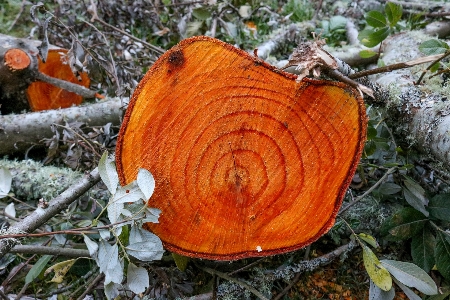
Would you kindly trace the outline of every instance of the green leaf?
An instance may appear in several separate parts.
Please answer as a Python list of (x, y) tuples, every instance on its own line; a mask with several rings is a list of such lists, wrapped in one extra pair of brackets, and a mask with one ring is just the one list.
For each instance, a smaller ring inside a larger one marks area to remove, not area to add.
[(436, 266), (439, 272), (448, 280), (450, 279), (450, 243), (449, 241), (450, 237), (446, 233), (439, 230), (436, 236), (436, 243), (435, 254)]
[(436, 39), (432, 39), (424, 42), (419, 45), (419, 50), (426, 55), (434, 55), (441, 54), (447, 52), (449, 48), (448, 44), (442, 41)]
[(335, 31), (341, 29), (345, 29), (347, 23), (347, 19), (345, 17), (341, 16), (334, 16), (330, 18), (329, 27), (330, 31)]
[(373, 30), (364, 30), (359, 33), (358, 38), (364, 46), (369, 47), (374, 47), (383, 41), (390, 33), (390, 28), (388, 27), (383, 27), (375, 31)]
[(423, 293), (427, 295), (433, 295), (437, 293), (437, 287), (435, 283), (431, 277), (423, 270), (414, 264), (413, 263), (397, 261), (393, 260), (381, 260), (380, 263), (399, 281), (405, 285), (409, 287), (413, 287)]
[(26, 276), (25, 280), (25, 284), (29, 284), (30, 283), (38, 277), (43, 272), (46, 265), (50, 260), (52, 257), (52, 255), (43, 255), (33, 266), (30, 270)]
[(435, 263), (434, 250), (435, 252), (436, 241), (435, 237), (429, 227), (430, 226), (425, 226), (419, 233), (412, 237), (411, 248), (411, 255), (413, 259), (413, 262), (423, 269), (428, 272), (432, 269)]
[(193, 8), (192, 15), (197, 19), (203, 21), (211, 17), (211, 12), (207, 9), (203, 7), (199, 7), (194, 9)]
[(431, 217), (439, 219), (445, 221), (450, 221), (450, 194), (439, 194), (430, 199), (430, 201), (428, 207), (429, 212)]
[(390, 195), (395, 194), (401, 191), (402, 189), (402, 187), (394, 183), (388, 182), (384, 182), (386, 183), (382, 183), (378, 189), (379, 192), (384, 195)]
[(438, 71), (440, 67), (440, 63), (436, 63), (432, 65), (429, 70), (430, 70), (431, 73), (437, 72)]
[(419, 233), (423, 229), (424, 225), (429, 221), (423, 214), (416, 210), (407, 206), (396, 213), (391, 217), (385, 221), (381, 227), (381, 234), (387, 237), (388, 240), (398, 241), (408, 239)]
[(397, 4), (391, 3), (393, 2), (388, 2), (385, 7), (385, 11), (389, 22), (391, 27), (394, 27), (402, 17), (402, 6)]
[(190, 260), (190, 258), (185, 256), (180, 255), (175, 253), (172, 253), (172, 256), (178, 269), (183, 272), (185, 271)]
[(45, 276), (46, 275), (53, 271), (55, 274), (51, 281), (52, 282), (58, 283), (62, 283), (63, 279), (66, 274), (76, 261), (78, 259), (70, 259), (72, 260), (68, 260), (57, 263), (48, 268), (45, 272)]
[(441, 294), (432, 296), (427, 298), (427, 300), (442, 300), (449, 299), (446, 297), (450, 296), (450, 291), (448, 291)]
[(370, 278), (378, 287), (384, 291), (389, 291), (392, 287), (392, 279), (388, 271), (380, 262), (376, 256), (368, 246), (362, 245), (363, 251), (363, 260), (365, 268)]
[(374, 248), (380, 247), (379, 246), (375, 238), (372, 236), (368, 234), (364, 233), (361, 233), (357, 235), (360, 238), (370, 245)]
[(385, 27), (388, 25), (386, 19), (386, 18), (381, 12), (377, 11), (369, 11), (366, 15), (365, 17), (367, 24), (373, 27)]
[(377, 55), (378, 53), (374, 51), (370, 50), (363, 50), (359, 52), (360, 57), (363, 58), (370, 58)]
[(405, 186), (405, 188), (403, 191), (405, 199), (410, 205), (428, 217), (429, 213), (425, 208), (425, 204), (426, 206), (429, 202), (425, 195), (425, 191), (418, 183), (411, 179), (405, 176), (405, 180), (403, 182)]

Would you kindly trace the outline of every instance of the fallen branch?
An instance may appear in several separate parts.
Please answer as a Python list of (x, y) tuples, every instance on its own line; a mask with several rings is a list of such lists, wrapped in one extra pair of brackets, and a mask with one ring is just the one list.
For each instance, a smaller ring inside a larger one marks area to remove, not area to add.
[(16, 152), (24, 152), (31, 146), (36, 144), (42, 139), (47, 138), (51, 138), (54, 134), (51, 129), (51, 124), (64, 124), (76, 121), (84, 123), (89, 126), (102, 126), (108, 123), (119, 126), (121, 118), (123, 106), (122, 101), (118, 98), (110, 98), (109, 100), (96, 103), (63, 109), (38, 112), (15, 115), (0, 115), (0, 150), (0, 156), (10, 154)]
[(35, 254), (44, 255), (56, 255), (60, 256), (77, 258), (80, 257), (90, 257), (89, 250), (79, 249), (61, 248), (55, 247), (51, 247), (32, 245), (17, 245), (11, 249), (11, 253)]

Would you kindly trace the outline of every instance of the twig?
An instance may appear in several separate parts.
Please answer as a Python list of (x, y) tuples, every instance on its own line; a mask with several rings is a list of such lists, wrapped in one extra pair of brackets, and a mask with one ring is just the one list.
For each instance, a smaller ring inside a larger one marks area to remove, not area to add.
[[(32, 233), (26, 233), (8, 234), (0, 235), (0, 239), (20, 238), (50, 236), (57, 234), (74, 234), (72, 235), (81, 234), (96, 234), (98, 229), (107, 229), (120, 224), (126, 223), (131, 221), (131, 219), (126, 219), (121, 221), (114, 223), (96, 227), (90, 226), (79, 228), (75, 228), (67, 230), (54, 231), (50, 232)], [(144, 217), (139, 217), (137, 218), (133, 218), (132, 220), (142, 219)]]
[(348, 75), (349, 78), (354, 79), (355, 79), (371, 75), (376, 74), (394, 71), (395, 70), (409, 68), (413, 66), (434, 61), (439, 60), (443, 58), (443, 54), (438, 54), (440, 55), (435, 55), (424, 57), (423, 57), (406, 62), (399, 63), (386, 66), (370, 70), (366, 70), (352, 74)]
[(278, 300), (280, 299), (289, 292), (292, 287), (299, 281), (302, 273), (300, 272), (298, 273), (297, 273), (289, 284), (289, 285), (284, 288), (273, 300)]
[[(25, 292), (27, 288), (31, 282), (29, 283), (25, 283), (24, 285), (18, 294), (17, 293), (16, 299), (18, 299), (19, 300), (21, 297)], [(29, 264), (31, 260), (35, 258), (36, 257), (36, 253), (29, 258), (23, 266), (25, 266)], [(49, 238), (47, 241), (42, 244), (44, 246), (48, 245), (54, 237)]]
[(15, 25), (21, 16), (24, 10), (24, 8), (27, 2), (26, 0), (22, 0), (22, 3), (19, 11), (15, 18), (9, 27), (8, 26), (7, 32), (11, 31), (12, 29)]
[(67, 130), (71, 131), (86, 143), (92, 152), (99, 158), (101, 158), (101, 156), (95, 149), (89, 141), (87, 140), (81, 135), (73, 129), (70, 127), (58, 124), (55, 123), (54, 125), (58, 127), (60, 127)]
[(350, 203), (339, 211), (338, 215), (341, 215), (351, 207), (360, 201), (369, 194), (383, 182), (387, 177), (389, 175), (394, 172), (397, 168), (396, 166), (387, 170), (385, 174), (372, 186), (364, 193), (356, 198), (355, 199), (354, 201)]
[(0, 297), (4, 300), (10, 300), (3, 291), (4, 290), (0, 289)]
[(104, 276), (103, 272), (97, 275), (97, 276), (89, 285), (80, 297), (77, 298), (77, 300), (82, 300), (86, 297), (85, 296), (89, 294), (96, 285)]
[[(46, 209), (38, 208), (33, 213), (22, 220), (22, 221), (15, 224), (10, 227), (11, 230), (16, 230), (19, 232), (32, 232), (60, 212), (86, 192), (97, 183), (100, 181), (100, 176), (97, 167), (78, 182), (74, 184), (58, 196), (51, 201)], [(5, 254), (9, 252), (14, 245), (11, 243), (0, 242), (0, 258), (2, 258)]]
[(104, 96), (101, 96), (96, 92), (86, 88), (83, 86), (76, 84), (63, 80), (53, 77), (46, 75), (40, 72), (36, 72), (36, 79), (50, 84), (63, 89), (77, 94), (80, 95), (85, 98), (94, 98), (98, 97), (101, 98)]
[(213, 296), (213, 292), (209, 292), (207, 293), (206, 293), (189, 297), (183, 299), (190, 300), (211, 300), (211, 299), (215, 300), (215, 298)]
[(161, 55), (165, 52), (165, 50), (157, 46), (153, 45), (138, 38), (122, 30), (121, 29), (107, 23), (99, 18), (97, 14), (96, 13), (92, 16), (91, 21), (96, 21), (100, 23), (104, 26), (114, 30), (120, 33), (129, 37), (134, 40), (139, 42), (146, 46), (150, 49), (156, 52)]
[(11, 253), (37, 254), (42, 255), (57, 255), (67, 257), (72, 257), (76, 258), (81, 257), (90, 257), (89, 251), (82, 249), (76, 249), (64, 248), (52, 247), (32, 245), (17, 245), (11, 249)]
[(226, 274), (230, 275), (230, 276), (245, 270), (259, 263), (260, 263), (266, 259), (267, 258), (261, 258), (243, 267), (228, 273)]
[(226, 280), (230, 281), (239, 285), (245, 288), (262, 300), (269, 300), (268, 298), (258, 291), (253, 287), (246, 283), (232, 277), (226, 274), (216, 270), (206, 267), (201, 267), (199, 266), (200, 269), (204, 271), (213, 275), (216, 275)]
[(433, 65), (439, 62), (443, 59), (449, 56), (450, 56), (450, 51), (448, 51), (442, 55), (440, 55), (440, 57), (433, 61), (422, 73), (418, 80), (418, 81), (414, 84), (419, 85), (421, 81), (427, 72), (428, 71), (432, 68)]

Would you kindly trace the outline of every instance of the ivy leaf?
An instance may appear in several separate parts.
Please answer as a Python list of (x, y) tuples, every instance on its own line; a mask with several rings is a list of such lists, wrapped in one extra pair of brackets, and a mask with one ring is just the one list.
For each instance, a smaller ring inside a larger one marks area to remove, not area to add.
[(0, 167), (0, 199), (7, 196), (10, 191), (12, 182), (12, 176), (9, 170), (3, 167)]
[(368, 246), (362, 245), (363, 251), (363, 260), (365, 268), (370, 278), (378, 287), (384, 291), (389, 291), (392, 287), (392, 279), (388, 271), (380, 262), (376, 256)]
[(395, 291), (393, 287), (388, 291), (385, 291), (381, 289), (376, 285), (375, 285), (373, 281), (369, 279), (370, 283), (369, 292), (369, 300), (390, 300), (394, 299), (395, 295)]
[(46, 275), (53, 271), (55, 274), (51, 281), (52, 282), (58, 283), (62, 283), (63, 279), (66, 274), (76, 261), (78, 259), (70, 259), (72, 260), (68, 260), (57, 263), (47, 269), (44, 274)]
[(46, 265), (50, 260), (52, 257), (52, 255), (43, 255), (33, 266), (27, 274), (25, 280), (25, 284), (29, 284), (30, 283), (38, 277), (43, 271)]
[(381, 227), (381, 234), (387, 237), (388, 240), (398, 241), (408, 239), (419, 233), (423, 229), (424, 225), (429, 221), (423, 214), (416, 210), (409, 207), (407, 207), (402, 209), (391, 217), (385, 221)]
[(419, 45), (419, 50), (426, 55), (433, 55), (442, 54), (447, 52), (449, 48), (449, 45), (443, 41), (435, 39), (431, 39), (424, 42)]
[(436, 266), (439, 272), (448, 280), (450, 279), (450, 241), (449, 243), (450, 237), (444, 232), (438, 229), (436, 237), (436, 243), (435, 254)]
[(113, 157), (109, 157), (107, 152), (105, 150), (105, 152), (102, 156), (99, 162), (98, 168), (99, 174), (102, 180), (112, 195), (115, 193), (119, 182), (119, 180), (114, 161)]
[(385, 7), (385, 11), (386, 15), (391, 27), (395, 26), (401, 18), (402, 16), (403, 11), (402, 10), (402, 6), (397, 4), (391, 3), (393, 2), (388, 2)]
[(439, 194), (430, 199), (430, 201), (428, 207), (429, 213), (430, 211), (430, 216), (444, 221), (450, 221), (450, 194)]
[(140, 189), (144, 195), (144, 199), (146, 203), (149, 200), (153, 193), (155, 188), (155, 181), (153, 176), (148, 170), (140, 168), (138, 172), (137, 179), (137, 183)]
[(127, 283), (129, 288), (132, 292), (136, 294), (143, 293), (149, 285), (149, 277), (148, 273), (145, 268), (141, 267), (137, 267), (137, 266), (130, 262), (128, 265), (127, 274)]
[(435, 283), (431, 277), (423, 270), (414, 264), (413, 263), (390, 260), (381, 260), (380, 263), (399, 281), (405, 285), (409, 287), (413, 287), (423, 293), (427, 295), (432, 295), (437, 294), (437, 287)]
[(426, 272), (428, 273), (431, 270), (435, 263), (434, 253), (436, 245), (436, 241), (435, 237), (427, 225), (421, 231), (412, 238), (411, 247), (411, 255), (415, 264), (416, 264)]
[(369, 11), (366, 15), (365, 17), (367, 24), (371, 26), (376, 28), (381, 27), (385, 27), (388, 25), (386, 19), (386, 18), (381, 12), (377, 11)]

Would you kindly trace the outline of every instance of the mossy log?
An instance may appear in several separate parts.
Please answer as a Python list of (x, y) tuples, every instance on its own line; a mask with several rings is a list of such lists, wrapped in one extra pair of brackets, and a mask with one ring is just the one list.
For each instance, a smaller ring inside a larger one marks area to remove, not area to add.
[[(389, 91), (390, 96), (386, 105), (388, 116), (387, 121), (399, 138), (407, 141), (410, 146), (414, 146), (423, 153), (431, 156), (434, 160), (443, 164), (445, 168), (450, 168), (450, 86), (439, 76), (427, 79), (419, 85), (414, 85), (428, 65), (420, 65), (412, 68), (393, 71), (389, 73), (381, 74), (371, 79)], [(382, 48), (383, 56), (383, 62), (387, 65), (411, 60), (426, 56), (419, 51), (419, 46), (423, 41), (433, 38), (420, 32), (413, 31), (396, 35), (385, 41)]]
[[(4, 167), (10, 171), (12, 176), (11, 192), (18, 198), (23, 201), (30, 201), (42, 199), (49, 201), (54, 198), (83, 177), (83, 173), (72, 170), (68, 168), (63, 168), (51, 166), (44, 166), (42, 163), (31, 160), (16, 161), (4, 159), (0, 161), (0, 167)], [(108, 201), (109, 197), (109, 193), (106, 189), (94, 188), (89, 191), (89, 196), (97, 200)]]

